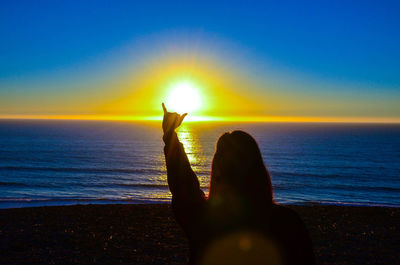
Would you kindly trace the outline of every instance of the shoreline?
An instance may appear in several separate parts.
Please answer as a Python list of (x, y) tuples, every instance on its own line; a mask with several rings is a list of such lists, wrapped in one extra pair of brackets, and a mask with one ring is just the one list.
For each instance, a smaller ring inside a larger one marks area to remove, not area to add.
[[(0, 264), (119, 264), (184, 264), (187, 260), (188, 248), (185, 236), (175, 221), (169, 204), (96, 204), (65, 206), (53, 206), (5, 209), (0, 209), (0, 239)], [(400, 264), (398, 253), (400, 242), (397, 236), (400, 232), (400, 208), (382, 207), (317, 205), (284, 205), (298, 213), (305, 222), (313, 241), (317, 264)]]
[[(81, 206), (94, 205), (112, 205), (116, 204), (127, 205), (142, 205), (163, 204), (170, 204), (171, 199), (159, 200), (118, 200), (96, 199), (95, 200), (89, 199), (81, 199), (59, 200), (32, 200), (28, 199), (14, 200), (4, 200), (0, 200), (0, 210), (4, 209), (25, 208), (49, 207), (66, 206), (76, 206), (83, 205)], [(312, 201), (305, 201), (307, 202), (302, 202), (284, 203), (276, 202), (280, 205), (287, 206), (328, 206), (351, 207), (372, 207), (395, 208), (400, 208), (400, 205), (379, 203), (375, 204), (362, 203), (342, 202), (328, 202), (324, 201), (320, 202)]]

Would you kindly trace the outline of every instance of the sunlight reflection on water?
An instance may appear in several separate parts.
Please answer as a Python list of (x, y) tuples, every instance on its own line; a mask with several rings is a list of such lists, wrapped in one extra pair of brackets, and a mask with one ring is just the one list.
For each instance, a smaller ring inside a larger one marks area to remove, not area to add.
[[(55, 205), (66, 203), (97, 203), (127, 201), (132, 202), (168, 202), (172, 198), (167, 185), (167, 177), (160, 124), (144, 124), (125, 122), (34, 121), (28, 122), (2, 121), (0, 127), (0, 207), (14, 207), (24, 202), (51, 203)], [(275, 198), (279, 203), (303, 203), (314, 202), (344, 204), (385, 205), (400, 205), (398, 194), (400, 189), (399, 170), (399, 143), (400, 127), (396, 125), (296, 124), (275, 124), (187, 123), (178, 129), (178, 136), (184, 147), (191, 165), (199, 180), (202, 189), (206, 192), (209, 185), (211, 166), (217, 140), (224, 132), (239, 129), (249, 132), (258, 142), (265, 162), (272, 176)]]
[(180, 140), (184, 147), (185, 151), (192, 166), (198, 166), (198, 164), (202, 162), (201, 161), (200, 155), (202, 154), (202, 149), (197, 136), (191, 129), (191, 128), (186, 125), (183, 125), (179, 130), (177, 133)]
[(189, 125), (182, 125), (177, 132), (179, 139), (183, 145), (186, 153), (188, 157), (190, 163), (193, 170), (196, 174), (199, 180), (201, 186), (206, 193), (208, 192), (209, 176), (209, 171), (204, 172), (204, 168), (209, 168), (209, 165), (207, 165), (206, 157), (197, 132)]
[[(180, 141), (183, 145), (188, 158), (192, 168), (198, 177), (201, 186), (206, 195), (208, 192), (209, 176), (209, 172), (208, 170), (205, 172), (204, 168), (210, 168), (207, 164), (205, 155), (197, 133), (190, 125), (182, 125), (177, 131), (178, 137)], [(159, 166), (159, 171), (164, 173), (150, 178), (151, 183), (158, 185), (167, 185), (167, 178), (164, 154), (163, 152), (160, 152), (160, 156), (156, 159)], [(132, 198), (139, 195), (146, 197), (152, 200), (156, 200), (167, 201), (171, 199), (171, 194), (167, 188), (162, 190), (158, 189), (154, 192), (150, 189), (144, 194), (129, 194)]]

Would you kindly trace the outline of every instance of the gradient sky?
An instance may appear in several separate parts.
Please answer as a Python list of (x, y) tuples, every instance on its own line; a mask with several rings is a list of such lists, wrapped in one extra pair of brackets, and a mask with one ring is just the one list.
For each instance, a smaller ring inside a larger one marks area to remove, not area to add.
[(34, 115), (157, 115), (162, 87), (178, 78), (189, 78), (206, 88), (204, 93), (213, 94), (203, 115), (244, 115), (253, 116), (345, 118), (400, 121), (400, 1), (309, 1), (302, 3), (295, 1), (261, 2), (239, 1), (201, 1), (201, 3), (160, 1), (54, 1), (0, 1), (0, 117)]

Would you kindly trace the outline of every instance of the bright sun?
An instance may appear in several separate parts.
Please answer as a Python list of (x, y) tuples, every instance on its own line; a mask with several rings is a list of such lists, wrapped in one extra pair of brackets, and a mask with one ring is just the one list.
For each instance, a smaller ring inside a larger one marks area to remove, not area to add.
[(176, 84), (171, 87), (165, 103), (168, 110), (171, 111), (175, 111), (179, 113), (190, 113), (200, 109), (202, 103), (200, 95), (197, 88), (193, 84), (189, 82), (181, 82)]

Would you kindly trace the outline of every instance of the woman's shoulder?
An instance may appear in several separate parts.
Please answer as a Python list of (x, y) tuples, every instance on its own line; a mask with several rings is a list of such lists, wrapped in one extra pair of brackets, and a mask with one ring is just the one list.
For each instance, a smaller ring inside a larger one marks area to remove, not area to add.
[(279, 241), (286, 250), (285, 256), (287, 260), (287, 264), (315, 264), (315, 262), (311, 239), (305, 224), (299, 214), (295, 211), (285, 206), (277, 205), (273, 205), (271, 213), (271, 232), (277, 241)]
[(288, 216), (298, 216), (297, 212), (289, 208), (289, 207), (274, 203), (272, 206), (272, 211), (275, 213)]
[(287, 224), (293, 225), (297, 224), (298, 225), (303, 225), (303, 222), (301, 218), (297, 212), (285, 206), (284, 206), (277, 204), (273, 204), (271, 211), (271, 216), (274, 221), (273, 223), (280, 225), (289, 225)]

